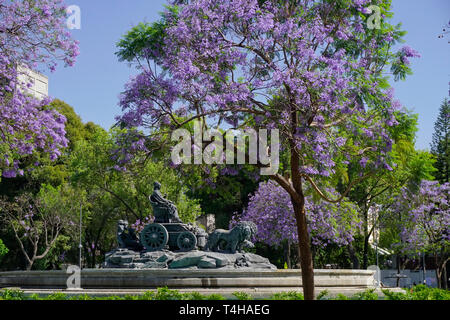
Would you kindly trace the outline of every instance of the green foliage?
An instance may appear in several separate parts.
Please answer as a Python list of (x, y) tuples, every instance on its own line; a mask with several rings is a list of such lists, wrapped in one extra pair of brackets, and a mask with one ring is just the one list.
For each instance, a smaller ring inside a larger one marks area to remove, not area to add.
[(3, 289), (0, 295), (0, 297), (4, 300), (25, 300), (25, 296), (23, 291), (15, 289)]
[(48, 154), (39, 154), (33, 159), (28, 159), (28, 164), (36, 163), (40, 164), (26, 176), (33, 188), (38, 189), (41, 183), (45, 183), (56, 187), (57, 186), (67, 182), (71, 175), (68, 165), (68, 159), (76, 144), (81, 141), (89, 141), (92, 135), (92, 131), (101, 128), (93, 123), (83, 124), (83, 123), (79, 115), (77, 115), (71, 106), (60, 100), (56, 99), (48, 107), (54, 109), (66, 117), (67, 120), (65, 125), (66, 137), (69, 141), (68, 147), (64, 149), (61, 156), (55, 161), (50, 161)]
[(95, 299), (98, 300), (124, 300), (124, 297), (113, 295), (111, 296), (105, 296), (97, 298)]
[[(97, 125), (91, 123), (83, 124), (81, 117), (77, 114), (75, 112), (73, 108), (65, 102), (58, 99), (56, 99), (51, 102), (50, 107), (66, 117), (67, 120), (65, 124), (66, 137), (69, 141), (69, 150), (73, 150), (74, 146), (78, 141), (87, 140), (89, 139), (93, 129), (92, 127)], [(96, 127), (100, 128), (99, 126)]]
[(167, 166), (161, 161), (147, 161), (141, 162), (137, 160), (128, 166), (126, 171), (122, 171), (115, 168), (116, 163), (112, 158), (113, 153), (117, 146), (115, 142), (116, 137), (121, 134), (122, 130), (115, 130), (108, 132), (97, 130), (89, 143), (83, 142), (77, 144), (71, 158), (71, 167), (74, 173), (71, 180), (80, 187), (107, 194), (112, 207), (119, 209), (122, 216), (131, 217), (135, 220), (151, 216), (152, 211), (148, 198), (153, 193), (153, 184), (156, 180), (162, 183), (162, 193), (167, 194), (167, 198), (173, 201), (177, 207), (181, 219), (186, 222), (193, 222), (202, 212), (198, 201), (187, 197), (187, 189), (175, 171)]
[[(191, 181), (190, 184), (192, 187), (188, 192), (188, 196), (199, 200), (203, 212), (208, 213), (215, 214), (217, 228), (221, 228), (228, 229), (230, 219), (234, 212), (241, 212), (248, 205), (249, 195), (256, 191), (259, 183), (254, 177), (255, 170), (260, 170), (248, 165), (244, 165), (235, 176), (223, 175), (218, 174), (212, 175), (214, 179), (214, 186), (210, 186), (206, 184), (202, 185), (195, 181)], [(202, 187), (196, 187), (200, 185)]]
[[(163, 48), (164, 42), (165, 31), (169, 26), (168, 21), (163, 13), (161, 13), (162, 18), (161, 20), (150, 24), (148, 23), (140, 23), (129, 31), (122, 38), (116, 45), (119, 50), (116, 53), (120, 61), (126, 61), (131, 62), (137, 58), (151, 58), (156, 59), (160, 54), (157, 53)], [(177, 6), (166, 6), (171, 15), (177, 16)]]
[(47, 300), (67, 300), (70, 298), (67, 295), (67, 294), (60, 292), (56, 292), (49, 295), (44, 299)]
[(450, 101), (446, 98), (443, 102), (440, 108), (438, 117), (435, 123), (431, 146), (431, 151), (436, 158), (435, 168), (437, 169), (435, 175), (436, 179), (441, 183), (449, 182), (450, 174)]
[(186, 300), (210, 300), (212, 299), (208, 299), (208, 297), (199, 293), (200, 292), (188, 292), (183, 294), (183, 299)]
[(81, 295), (77, 295), (70, 298), (70, 300), (96, 300), (95, 298), (88, 295), (88, 294), (85, 294)]
[(351, 300), (345, 295), (340, 293), (339, 292), (333, 300)]
[(9, 250), (4, 244), (1, 238), (0, 240), (0, 263), (1, 261), (3, 256), (5, 256), (9, 251)]
[(250, 294), (243, 292), (233, 292), (233, 296), (237, 298), (239, 300), (253, 300), (253, 298)]
[(378, 300), (378, 295), (379, 294), (375, 293), (375, 289), (368, 289), (364, 291), (354, 294), (351, 298), (351, 300)]
[(277, 293), (273, 295), (272, 295), (271, 299), (274, 300), (304, 300), (304, 296), (300, 292), (294, 291), (291, 291), (287, 292)]
[(221, 296), (223, 295), (217, 294), (210, 294), (212, 295), (208, 295), (206, 298), (206, 300), (226, 300), (225, 297)]
[(164, 287), (162, 288), (158, 288), (154, 296), (153, 300), (184, 300), (184, 295), (178, 291), (176, 290), (172, 290), (167, 288), (169, 287)]
[[(0, 300), (225, 300), (225, 297), (219, 294), (203, 295), (197, 292), (182, 293), (177, 290), (172, 290), (167, 287), (159, 288), (155, 291), (147, 291), (140, 295), (128, 295), (120, 296), (114, 295), (97, 297), (93, 297), (86, 294), (70, 296), (61, 292), (56, 292), (46, 296), (41, 296), (37, 294), (25, 295), (23, 291), (14, 289), (3, 289), (0, 293)], [(369, 289), (353, 295), (349, 297), (339, 292), (335, 297), (331, 297), (328, 290), (321, 291), (317, 296), (317, 300), (377, 300), (381, 299), (390, 300), (450, 300), (450, 291), (436, 288), (430, 288), (424, 285), (418, 285), (410, 289), (406, 289), (404, 293), (400, 292), (393, 292), (387, 289), (381, 289), (384, 296), (378, 296), (374, 289)], [(300, 292), (292, 291), (273, 294), (269, 299), (274, 300), (304, 300), (303, 296)], [(252, 300), (253, 298), (250, 294), (243, 292), (234, 292), (233, 296), (240, 300)]]
[(329, 300), (329, 294), (330, 294), (328, 290), (324, 290), (322, 291), (317, 295), (316, 299), (319, 300)]
[[(10, 201), (5, 197), (0, 197), (0, 209), (2, 217), (4, 229), (10, 230), (14, 232), (16, 244), (24, 250), (15, 250), (26, 259), (27, 269), (31, 269), (34, 263), (45, 258), (49, 258), (49, 253), (59, 254), (58, 250), (64, 251), (70, 248), (71, 237), (73, 239), (74, 225), (78, 206), (83, 200), (83, 194), (68, 185), (54, 187), (50, 185), (43, 185), (39, 193), (35, 195), (27, 193), (21, 195), (14, 198), (14, 201)], [(46, 263), (42, 260), (40, 268), (46, 268)]]
[(385, 296), (387, 300), (450, 300), (450, 291), (442, 289), (430, 288), (426, 286), (421, 284), (414, 287), (410, 289), (406, 289), (404, 293), (398, 292), (392, 292), (388, 290), (382, 289), (382, 291)]

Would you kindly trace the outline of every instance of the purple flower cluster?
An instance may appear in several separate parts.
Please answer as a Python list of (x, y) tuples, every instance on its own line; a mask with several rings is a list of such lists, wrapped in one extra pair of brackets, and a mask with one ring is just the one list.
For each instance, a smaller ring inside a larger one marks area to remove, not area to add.
[(115, 170), (123, 172), (127, 170), (127, 166), (134, 157), (134, 155), (140, 152), (144, 152), (148, 151), (145, 145), (146, 140), (144, 135), (140, 132), (134, 129), (128, 129), (130, 130), (120, 131), (115, 134), (115, 142), (117, 146), (113, 151), (112, 149), (111, 160), (117, 163), (114, 167)]
[[(290, 243), (298, 243), (297, 226), (291, 201), (289, 194), (282, 187), (271, 181), (260, 183), (258, 190), (251, 197), (247, 209), (241, 214), (235, 214), (230, 222), (230, 226), (234, 225), (239, 221), (253, 221), (258, 227), (258, 232), (255, 240), (271, 245), (276, 246), (281, 245), (282, 241), (286, 240)], [(355, 205), (345, 201), (339, 204), (332, 204), (321, 201), (314, 201), (311, 197), (307, 197), (307, 201), (305, 205), (308, 223), (308, 230), (314, 245), (326, 245), (331, 243), (335, 243), (339, 245), (345, 245), (353, 241), (353, 236), (360, 231), (361, 226), (361, 222), (358, 217)], [(327, 190), (330, 195), (336, 196), (336, 192), (332, 190)]]
[(154, 219), (154, 217), (152, 216), (148, 216), (143, 219), (144, 220), (138, 219), (130, 227), (136, 230), (136, 232), (140, 233), (144, 228), (147, 224), (149, 224), (153, 223)]
[(401, 231), (400, 236), (402, 244), (397, 244), (403, 252), (417, 252), (427, 250), (438, 250), (450, 247), (450, 183), (446, 183), (441, 185), (436, 181), (431, 181), (423, 180), (418, 189), (413, 191), (406, 187), (402, 189), (400, 194), (395, 200), (389, 211), (390, 215), (395, 218)]
[(53, 110), (48, 110), (49, 97), (41, 101), (25, 93), (33, 85), (27, 80), (20, 80), (27, 77), (22, 75), (26, 69), (35, 69), (39, 66), (45, 66), (53, 70), (60, 59), (68, 66), (72, 66), (78, 53), (78, 42), (71, 40), (70, 33), (65, 29), (65, 7), (60, 0), (13, 1), (5, 0), (0, 0), (0, 150), (0, 173), (7, 178), (23, 175), (23, 171), (19, 167), (19, 158), (33, 154), (36, 151), (41, 151), (49, 154), (51, 160), (55, 160), (61, 153), (60, 149), (67, 146), (68, 141), (65, 137), (65, 117)]
[(409, 59), (408, 58), (420, 57), (420, 54), (416, 51), (410, 47), (406, 45), (401, 48), (399, 52), (399, 57), (402, 63), (406, 64), (404, 65), (409, 65), (410, 63)]

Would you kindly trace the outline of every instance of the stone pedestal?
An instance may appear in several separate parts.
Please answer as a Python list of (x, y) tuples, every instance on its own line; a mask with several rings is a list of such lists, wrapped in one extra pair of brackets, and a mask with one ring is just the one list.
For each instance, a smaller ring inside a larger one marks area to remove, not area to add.
[(264, 269), (275, 270), (276, 268), (268, 259), (252, 253), (226, 253), (203, 251), (176, 252), (165, 250), (139, 253), (128, 249), (117, 249), (107, 254), (103, 268), (148, 269), (214, 269), (218, 268), (223, 269)]

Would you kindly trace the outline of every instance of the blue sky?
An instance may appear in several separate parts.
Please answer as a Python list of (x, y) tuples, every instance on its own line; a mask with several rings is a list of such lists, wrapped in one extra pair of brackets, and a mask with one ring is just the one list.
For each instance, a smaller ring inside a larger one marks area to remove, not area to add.
[[(69, 103), (81, 117), (84, 122), (92, 121), (108, 129), (114, 122), (114, 117), (122, 112), (118, 106), (118, 96), (134, 71), (125, 64), (119, 62), (114, 54), (117, 41), (133, 26), (142, 21), (152, 22), (158, 19), (159, 12), (163, 11), (165, 0), (80, 0), (76, 1), (66, 0), (67, 5), (78, 5), (81, 10), (81, 30), (72, 30), (74, 38), (80, 41), (80, 55), (75, 66), (71, 68), (60, 67), (54, 74), (46, 73), (49, 77), (49, 95)], [(412, 68), (415, 73), (404, 81), (392, 82), (397, 97), (403, 105), (419, 114), (419, 130), (415, 147), (428, 150), (432, 136), (434, 123), (437, 117), (440, 104), (449, 94), (450, 70), (450, 45), (448, 39), (438, 39), (438, 35), (444, 24), (450, 20), (450, 0), (393, 0), (394, 23), (402, 22), (404, 30), (409, 31), (405, 38), (407, 44), (419, 51), (422, 57), (412, 61)]]

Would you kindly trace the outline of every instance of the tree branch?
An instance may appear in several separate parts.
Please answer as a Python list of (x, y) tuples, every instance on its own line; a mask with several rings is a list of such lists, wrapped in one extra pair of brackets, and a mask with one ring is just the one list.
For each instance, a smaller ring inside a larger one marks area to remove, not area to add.
[(328, 198), (319, 188), (312, 179), (312, 178), (305, 174), (301, 174), (311, 185), (321, 198), (328, 202), (333, 203), (338, 203), (349, 193), (353, 186), (370, 176), (375, 174), (375, 172), (370, 172), (355, 180), (351, 183), (350, 184), (345, 191), (338, 199), (334, 200)]

